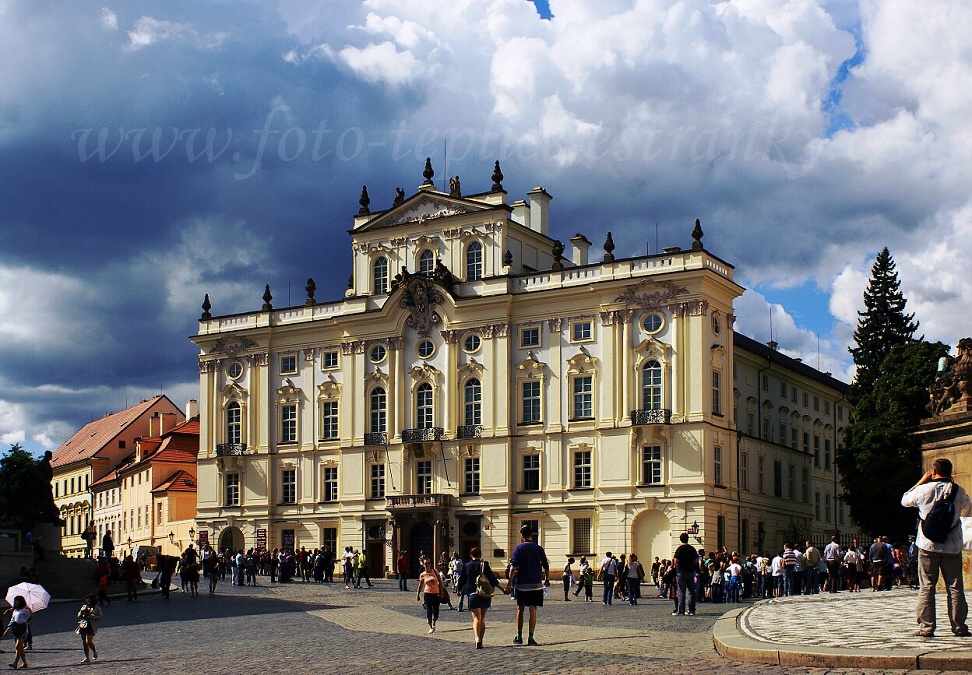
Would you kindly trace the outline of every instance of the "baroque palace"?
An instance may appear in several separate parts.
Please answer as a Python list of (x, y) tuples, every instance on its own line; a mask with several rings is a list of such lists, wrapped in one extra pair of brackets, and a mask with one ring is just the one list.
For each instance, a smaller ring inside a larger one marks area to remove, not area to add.
[(222, 547), (360, 547), (373, 570), (390, 569), (403, 549), (417, 570), (417, 556), (480, 546), (491, 563), (504, 564), (524, 522), (532, 523), (550, 557), (632, 551), (643, 559), (670, 557), (680, 533), (688, 530), (699, 547), (725, 546), (746, 552), (779, 547), (791, 530), (820, 537), (838, 530), (837, 480), (831, 454), (846, 410), (842, 400), (845, 384), (734, 332), (733, 300), (745, 290), (733, 281), (733, 267), (704, 249), (698, 220), (688, 248), (632, 258), (616, 258), (610, 232), (599, 256), (590, 255), (591, 242), (579, 234), (570, 239), (571, 252), (549, 234), (550, 193), (535, 187), (524, 201), (508, 202), (498, 161), (489, 191), (464, 196), (457, 176), (439, 191), (428, 159), (423, 182), (410, 198), (399, 188), (390, 209), (372, 212), (366, 187), (350, 232), (354, 271), (342, 300), (318, 303), (312, 279), (303, 305), (275, 309), (268, 285), (260, 312), (214, 317), (207, 294), (199, 324), (200, 422), (197, 535)]

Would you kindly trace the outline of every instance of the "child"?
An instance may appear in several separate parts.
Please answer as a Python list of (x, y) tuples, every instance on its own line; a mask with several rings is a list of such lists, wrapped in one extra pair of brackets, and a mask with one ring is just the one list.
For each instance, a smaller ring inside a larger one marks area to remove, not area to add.
[(593, 602), (593, 594), (594, 572), (592, 566), (588, 565), (583, 572), (582, 581), (585, 592), (585, 601), (589, 602)]
[(98, 585), (98, 602), (100, 607), (103, 607), (106, 602), (109, 606), (111, 603), (110, 599), (108, 596), (109, 578), (106, 570), (99, 578)]

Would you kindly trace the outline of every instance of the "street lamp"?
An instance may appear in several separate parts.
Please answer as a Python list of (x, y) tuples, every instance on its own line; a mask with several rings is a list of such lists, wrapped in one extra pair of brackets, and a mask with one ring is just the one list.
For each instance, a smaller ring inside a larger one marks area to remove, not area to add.
[(171, 530), (168, 535), (168, 538), (170, 542), (170, 546), (172, 544), (174, 544), (174, 534)]
[(129, 552), (130, 555), (132, 552), (132, 541), (131, 537), (128, 537), (127, 541)]
[(194, 543), (194, 538), (195, 532), (194, 528), (190, 527), (189, 532), (190, 539), (190, 543)]

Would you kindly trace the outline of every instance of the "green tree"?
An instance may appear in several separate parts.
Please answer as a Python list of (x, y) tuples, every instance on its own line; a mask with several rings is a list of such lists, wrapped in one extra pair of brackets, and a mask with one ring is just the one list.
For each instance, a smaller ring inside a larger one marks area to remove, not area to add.
[(10, 449), (0, 460), (0, 526), (26, 531), (43, 518), (50, 493), (42, 489), (37, 460), (18, 444), (13, 444)]
[(893, 347), (911, 342), (919, 325), (914, 319), (914, 314), (905, 314), (906, 300), (901, 292), (895, 263), (886, 246), (877, 256), (871, 270), (871, 277), (867, 289), (863, 294), (865, 311), (859, 313), (858, 324), (853, 336), (856, 346), (849, 348), (858, 371), (850, 393), (851, 400), (856, 404), (858, 399), (869, 391), (878, 377), (883, 360)]
[(917, 341), (893, 347), (884, 358), (871, 388), (860, 395), (836, 457), (843, 490), (843, 498), (850, 508), (850, 515), (858, 525), (871, 534), (885, 534), (899, 541), (915, 531), (915, 514), (900, 505), (901, 495), (921, 477), (922, 469), (920, 446), (911, 433), (925, 414), (929, 398), (928, 387), (934, 378), (939, 358), (948, 354), (949, 347), (941, 343)]

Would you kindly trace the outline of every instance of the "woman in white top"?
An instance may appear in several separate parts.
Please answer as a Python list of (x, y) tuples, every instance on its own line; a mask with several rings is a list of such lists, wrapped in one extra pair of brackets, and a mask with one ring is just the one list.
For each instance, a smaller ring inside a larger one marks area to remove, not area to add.
[(638, 605), (637, 601), (640, 596), (640, 584), (644, 577), (644, 569), (636, 554), (630, 554), (626, 571), (627, 596), (630, 605)]
[[(9, 664), (12, 669), (27, 669), (26, 650), (27, 624), (32, 615), (23, 596), (16, 596), (13, 603), (11, 619), (3, 633), (4, 637), (9, 631), (15, 639), (15, 659), (13, 663)], [(22, 660), (22, 666), (17, 665)]]

